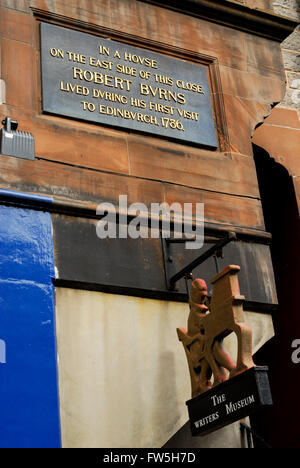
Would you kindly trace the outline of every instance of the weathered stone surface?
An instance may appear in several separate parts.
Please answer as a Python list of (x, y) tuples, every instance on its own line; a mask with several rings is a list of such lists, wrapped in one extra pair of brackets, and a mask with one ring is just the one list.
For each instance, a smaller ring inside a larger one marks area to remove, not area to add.
[(300, 108), (299, 110), (300, 104), (300, 81), (299, 83), (297, 79), (296, 85), (297, 83), (297, 88), (293, 89), (287, 89), (284, 99), (281, 101), (280, 106), (284, 107), (285, 108), (294, 109), (298, 111), (299, 114)]
[(28, 12), (30, 0), (2, 0), (1, 5), (4, 7), (6, 7), (14, 10)]
[(286, 70), (290, 70), (296, 72), (300, 72), (300, 52), (296, 51), (284, 51), (283, 55), (284, 65)]
[(274, 5), (274, 9), (275, 13), (279, 14), (279, 15), (291, 18), (297, 20), (299, 19), (299, 10), (295, 10), (290, 8), (286, 8), (281, 6)]
[(300, 216), (300, 176), (296, 177), (294, 177), (293, 180), (296, 194), (298, 205), (298, 213)]
[(300, 74), (299, 72), (288, 72), (287, 75), (288, 82), (287, 84), (289, 88), (295, 89), (300, 85), (300, 81), (298, 83), (298, 80), (300, 80)]
[(292, 175), (300, 175), (300, 160), (297, 150), (300, 146), (300, 123), (298, 120), (298, 127), (296, 127), (297, 117), (296, 111), (283, 109), (276, 109), (276, 112), (269, 122), (268, 118), (265, 123), (255, 131), (253, 142), (257, 145), (263, 148), (278, 162), (288, 169), (289, 173)]
[(3, 38), (10, 39), (27, 43), (31, 43), (33, 34), (32, 27), (31, 19), (29, 15), (15, 10), (3, 9), (1, 17), (1, 24), (2, 36)]
[(299, 9), (299, 1), (297, 0), (273, 0), (273, 6), (275, 10), (278, 7), (283, 7), (296, 10), (297, 9)]
[[(172, 144), (162, 140), (158, 142), (154, 140), (147, 142), (141, 137), (135, 136), (128, 136), (128, 145), (131, 175), (138, 177), (155, 179), (196, 188), (218, 191), (226, 193), (234, 193), (240, 195), (248, 195), (251, 193), (254, 197), (259, 196), (256, 183), (256, 177), (255, 166), (251, 156), (249, 157), (238, 154), (231, 154), (213, 153), (195, 148)], [(218, 170), (218, 178), (215, 174), (215, 168), (217, 164)]]
[(34, 83), (32, 78), (33, 62), (33, 51), (30, 45), (21, 42), (8, 39), (2, 39), (1, 47), (2, 53), (2, 77), (7, 84), (6, 89), (6, 102), (7, 104), (15, 107), (32, 108), (34, 93)]
[(276, 102), (280, 102), (285, 94), (285, 83), (282, 81), (273, 77), (262, 77), (260, 74), (250, 73), (222, 66), (220, 67), (222, 82), (222, 86), (224, 94), (232, 94), (239, 98), (248, 99), (262, 103), (269, 104), (272, 99)]
[[(40, 118), (36, 120), (35, 132), (36, 146), (36, 155), (42, 158), (83, 167), (112, 171), (119, 173), (129, 173), (129, 165), (126, 139), (125, 135), (119, 133), (109, 129), (98, 128), (97, 126), (89, 125), (82, 126), (77, 123), (71, 123), (66, 121), (65, 126), (61, 119), (53, 117), (50, 122)], [(54, 135), (59, 144), (52, 146), (53, 137)]]
[(300, 128), (300, 123), (296, 112), (286, 109), (280, 107), (280, 106), (276, 106), (272, 111), (270, 115), (265, 122), (265, 125), (273, 125), (289, 127), (291, 128), (298, 129)]
[(299, 51), (300, 49), (300, 29), (298, 28), (296, 29), (294, 33), (289, 36), (288, 37), (285, 41), (282, 42), (282, 45), (283, 49), (287, 49)]
[(255, 8), (265, 10), (272, 10), (273, 8), (273, 4), (272, 0), (245, 0), (246, 5), (252, 8)]
[(258, 123), (263, 121), (269, 115), (271, 110), (271, 106), (266, 104), (261, 104), (251, 100), (243, 99), (229, 95), (224, 95), (226, 112), (227, 114), (228, 130), (229, 134), (231, 151), (236, 152), (240, 152), (245, 155), (252, 155), (252, 146), (251, 141), (245, 135), (252, 135)]
[[(256, 130), (254, 135), (253, 142), (268, 151), (271, 157), (275, 158), (277, 162), (281, 163), (288, 171), (292, 176), (300, 176), (300, 167), (298, 154), (298, 150), (300, 146), (300, 123), (299, 119), (300, 113), (300, 33), (299, 27), (282, 43), (282, 51), (287, 80), (287, 89), (278, 107), (274, 108), (270, 116), (261, 127)], [(300, 6), (298, 0), (273, 0), (274, 12), (300, 20)], [(298, 187), (298, 178), (293, 178), (298, 202), (300, 207), (300, 199)]]
[(230, 219), (235, 219), (235, 224), (242, 226), (250, 226), (255, 229), (264, 229), (264, 223), (260, 200), (241, 197), (235, 197), (218, 193), (202, 191), (174, 185), (166, 184), (165, 187), (165, 201), (170, 204), (175, 202), (186, 203), (195, 203), (197, 202), (205, 204), (205, 220), (208, 222), (213, 222), (213, 220), (218, 220), (218, 222), (223, 223)]
[[(252, 155), (251, 136), (255, 128), (269, 113), (272, 104), (282, 99), (285, 77), (279, 44), (250, 34), (134, 0), (87, 0), (83, 1), (75, 0), (31, 0), (27, 2), (2, 2), (2, 58), (3, 78), (7, 85), (6, 105), (1, 108), (1, 117), (8, 115), (18, 120), (23, 129), (34, 133), (38, 158), (50, 161), (37, 162), (34, 166), (23, 166), (12, 159), (2, 162), (4, 174), (2, 180), (4, 185), (37, 192), (53, 194), (83, 203), (95, 202), (104, 199), (117, 199), (118, 193), (129, 193), (133, 201), (163, 201), (166, 197), (178, 201), (203, 199), (207, 205), (207, 212), (209, 220), (264, 228), (259, 202), (255, 199), (259, 196)], [(112, 28), (124, 35), (123, 40), (138, 38), (145, 41), (145, 47), (152, 47), (153, 40), (158, 47), (161, 43), (174, 48), (180, 56), (182, 49), (215, 57), (220, 65), (229, 138), (229, 146), (222, 151), (210, 152), (203, 149), (181, 145), (152, 137), (145, 137), (85, 123), (40, 114), (40, 98), (41, 94), (39, 68), (37, 61), (39, 39), (34, 16), (23, 14), (29, 6), (70, 18), (75, 23), (89, 25), (95, 28)], [(256, 0), (246, 3), (252, 8), (266, 8), (270, 2)], [(230, 196), (230, 203), (220, 201)], [(254, 208), (243, 209), (244, 204)], [(130, 177), (123, 178), (120, 174)]]
[(145, 203), (149, 208), (152, 203), (167, 201), (170, 205), (174, 202), (183, 203), (205, 203), (205, 217), (208, 222), (217, 222), (259, 229), (264, 229), (264, 224), (261, 206), (258, 199), (230, 195), (185, 187), (178, 185), (118, 175), (104, 173), (81, 168), (62, 165), (58, 168), (57, 164), (43, 160), (34, 162), (0, 156), (0, 184), (2, 188), (12, 189), (35, 193), (50, 194), (61, 200), (77, 201), (81, 200), (96, 212), (97, 205), (103, 201), (107, 201), (118, 205), (120, 194), (128, 195), (128, 204), (138, 202)]
[[(287, 89), (285, 95), (280, 104), (280, 107), (298, 110), (298, 115), (300, 118), (300, 24), (295, 30), (282, 44), (282, 52), (287, 78)], [(298, 0), (274, 0), (274, 9), (279, 14), (284, 14), (297, 19), (300, 20), (300, 5)]]
[(280, 44), (274, 42), (270, 48), (270, 43), (262, 38), (249, 35), (248, 36), (246, 44), (247, 64), (247, 71), (259, 74), (265, 76), (273, 77), (281, 80), (285, 79), (282, 56), (281, 51)]

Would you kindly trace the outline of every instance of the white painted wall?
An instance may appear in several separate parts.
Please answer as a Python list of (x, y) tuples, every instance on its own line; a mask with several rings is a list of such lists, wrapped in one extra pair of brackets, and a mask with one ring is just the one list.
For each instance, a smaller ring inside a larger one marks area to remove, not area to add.
[[(155, 448), (163, 446), (182, 426), (189, 419), (185, 403), (190, 397), (190, 382), (188, 368), (183, 348), (177, 337), (176, 327), (186, 326), (189, 310), (188, 304), (169, 302), (86, 291), (57, 288), (56, 294), (57, 345), (58, 349), (61, 422), (63, 447), (142, 448)], [(255, 329), (255, 349), (273, 335), (271, 317), (249, 313), (248, 317)], [(215, 446), (227, 444), (213, 436)], [(211, 446), (213, 441), (206, 438), (205, 445)], [(231, 339), (229, 346), (235, 347), (235, 339)]]

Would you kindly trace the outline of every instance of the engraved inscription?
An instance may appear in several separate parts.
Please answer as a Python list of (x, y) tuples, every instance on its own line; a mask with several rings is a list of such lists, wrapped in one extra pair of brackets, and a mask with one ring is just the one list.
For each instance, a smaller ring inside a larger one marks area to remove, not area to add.
[(51, 113), (117, 127), (135, 130), (215, 148), (217, 144), (209, 85), (207, 67), (144, 50), (117, 42), (41, 22), (42, 101), (44, 112)]

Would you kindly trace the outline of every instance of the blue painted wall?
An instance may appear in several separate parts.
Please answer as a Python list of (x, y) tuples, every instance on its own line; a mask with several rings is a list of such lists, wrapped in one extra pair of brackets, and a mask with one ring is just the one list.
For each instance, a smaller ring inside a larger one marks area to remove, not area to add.
[(52, 282), (54, 275), (53, 244), (51, 218), (49, 213), (12, 207), (0, 206), (0, 338), (2, 346), (2, 358), (5, 349), (4, 363), (0, 363), (0, 447), (60, 447), (60, 433), (56, 354), (54, 312), (54, 288)]

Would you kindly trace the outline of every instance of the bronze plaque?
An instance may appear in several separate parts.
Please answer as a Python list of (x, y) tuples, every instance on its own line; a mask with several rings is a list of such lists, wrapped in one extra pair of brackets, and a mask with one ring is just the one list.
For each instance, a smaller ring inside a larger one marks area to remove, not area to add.
[(41, 22), (42, 107), (44, 112), (151, 134), (217, 149), (217, 142), (208, 77), (208, 67), (153, 52), (77, 31)]

